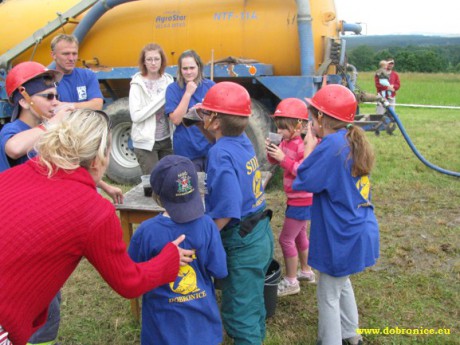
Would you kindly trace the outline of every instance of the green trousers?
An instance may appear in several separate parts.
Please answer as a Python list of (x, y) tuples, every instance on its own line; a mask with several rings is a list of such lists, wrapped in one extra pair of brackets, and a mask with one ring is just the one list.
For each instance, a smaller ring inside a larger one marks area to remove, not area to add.
[(260, 221), (250, 233), (243, 237), (239, 233), (239, 225), (221, 231), (221, 236), (227, 255), (228, 276), (222, 280), (222, 304), (221, 309), (223, 324), (228, 336), (232, 337), (235, 345), (260, 345), (265, 337), (265, 319), (266, 313), (264, 299), (264, 292), (265, 276), (274, 254), (274, 244), (272, 230), (270, 224), (270, 219), (266, 217)]

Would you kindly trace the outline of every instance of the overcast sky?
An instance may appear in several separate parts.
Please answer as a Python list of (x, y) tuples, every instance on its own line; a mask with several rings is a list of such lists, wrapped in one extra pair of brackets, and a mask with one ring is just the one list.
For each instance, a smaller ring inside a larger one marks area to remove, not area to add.
[(460, 0), (437, 0), (433, 1), (421, 0), (388, 0), (384, 1), (368, 0), (335, 0), (335, 3), (338, 19), (351, 23), (363, 22), (363, 34), (370, 35), (403, 34), (455, 35), (460, 36)]

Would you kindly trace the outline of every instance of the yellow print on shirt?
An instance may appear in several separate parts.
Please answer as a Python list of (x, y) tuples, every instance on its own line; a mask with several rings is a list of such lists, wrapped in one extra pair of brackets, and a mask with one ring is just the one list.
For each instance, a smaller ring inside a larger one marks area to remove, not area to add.
[(257, 158), (258, 157), (254, 157), (246, 163), (247, 173), (249, 175), (250, 175), (255, 171), (259, 169), (259, 164)]
[(370, 180), (368, 175), (364, 175), (357, 181), (356, 185), (356, 189), (357, 188), (361, 195), (365, 200), (369, 201), (370, 187)]
[(262, 189), (262, 175), (260, 171), (261, 170), (257, 170), (254, 175), (253, 182), (253, 192), (255, 196), (256, 199), (260, 199), (258, 198), (263, 194)]
[(185, 266), (180, 266), (179, 272), (177, 277), (175, 281), (170, 283), (170, 287), (173, 292), (184, 295), (201, 291), (197, 286), (197, 280), (196, 273), (192, 266), (187, 265)]
[(262, 174), (259, 168), (259, 164), (257, 158), (258, 157), (254, 157), (246, 163), (247, 172), (247, 176), (253, 174), (252, 189), (256, 201), (253, 207), (259, 206), (265, 200), (262, 185), (263, 181), (262, 180)]

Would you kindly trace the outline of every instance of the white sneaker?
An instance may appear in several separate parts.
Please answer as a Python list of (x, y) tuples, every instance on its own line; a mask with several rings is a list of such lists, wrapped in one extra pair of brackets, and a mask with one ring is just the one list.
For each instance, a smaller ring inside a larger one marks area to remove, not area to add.
[(279, 284), (278, 285), (278, 289), (277, 293), (278, 297), (279, 297), (296, 294), (300, 292), (300, 286), (298, 281), (297, 281), (293, 284), (292, 284), (284, 278), (283, 278)]
[(300, 281), (307, 281), (307, 282), (312, 284), (316, 282), (315, 273), (311, 270), (307, 272), (303, 272), (300, 268), (297, 273), (297, 279)]

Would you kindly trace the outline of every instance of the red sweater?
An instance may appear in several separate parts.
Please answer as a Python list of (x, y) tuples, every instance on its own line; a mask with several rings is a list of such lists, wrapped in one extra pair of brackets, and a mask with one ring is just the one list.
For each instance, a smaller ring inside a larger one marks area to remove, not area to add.
[(179, 269), (179, 254), (175, 246), (170, 243), (163, 250), (160, 255), (145, 263), (137, 264), (132, 261), (127, 254), (125, 245), (122, 239), (122, 230), (113, 205), (98, 194), (94, 181), (88, 172), (82, 168), (72, 172), (60, 171), (50, 179), (44, 175), (34, 159), (0, 174), (0, 324), (9, 334), (14, 345), (23, 345), (38, 328), (45, 322), (49, 303), (78, 265), (82, 257), (86, 257), (115, 291), (126, 298), (134, 298), (158, 286), (175, 280)]
[(279, 146), (279, 147), (285, 154), (283, 161), (279, 162), (267, 154), (268, 161), (272, 164), (279, 164), (284, 171), (283, 178), (283, 184), (287, 199), (287, 205), (294, 206), (308, 206), (312, 205), (313, 199), (313, 194), (305, 191), (295, 191), (292, 189), (292, 185), (297, 175), (297, 169), (304, 159), (304, 144), (303, 140), (299, 135), (289, 140), (283, 140)]

